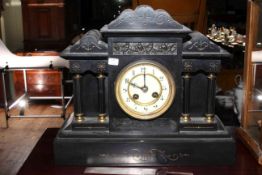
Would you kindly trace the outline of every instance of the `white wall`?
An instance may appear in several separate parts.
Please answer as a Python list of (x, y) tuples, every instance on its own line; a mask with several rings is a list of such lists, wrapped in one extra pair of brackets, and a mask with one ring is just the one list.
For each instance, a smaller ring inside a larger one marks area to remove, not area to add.
[(1, 19), (2, 37), (4, 42), (10, 50), (14, 52), (23, 49), (23, 29), (22, 16), (21, 1), (19, 0), (5, 0), (3, 1), (4, 9)]

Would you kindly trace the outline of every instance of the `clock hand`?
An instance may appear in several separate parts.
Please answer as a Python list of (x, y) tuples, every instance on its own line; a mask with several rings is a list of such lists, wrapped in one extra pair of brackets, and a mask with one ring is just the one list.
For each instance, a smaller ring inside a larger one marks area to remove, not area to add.
[(133, 86), (140, 89), (145, 93), (148, 91), (148, 88), (145, 83), (146, 80), (145, 79), (146, 76), (144, 72), (144, 86), (142, 86), (142, 87), (135, 84), (136, 83), (128, 82), (128, 83)]
[(144, 75), (143, 73), (144, 79), (144, 86), (143, 86), (145, 89), (146, 85), (146, 75), (145, 71), (146, 71), (144, 67)]
[(146, 84), (146, 69), (144, 66), (144, 71), (143, 75), (144, 81), (144, 87), (143, 85), (142, 90), (145, 94), (148, 90), (148, 88)]
[(129, 84), (135, 87), (141, 89), (145, 94), (148, 90), (148, 87), (147, 86), (143, 86), (143, 87), (138, 86), (134, 83), (129, 82)]
[(134, 83), (128, 82), (129, 84), (133, 86), (142, 90), (143, 92), (143, 87), (141, 87), (137, 85)]

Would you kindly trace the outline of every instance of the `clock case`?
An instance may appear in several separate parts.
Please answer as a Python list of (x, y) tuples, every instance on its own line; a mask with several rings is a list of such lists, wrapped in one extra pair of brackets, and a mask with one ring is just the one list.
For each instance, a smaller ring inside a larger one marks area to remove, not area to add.
[[(92, 30), (88, 32), (76, 43), (67, 47), (61, 54), (64, 58), (70, 60), (70, 70), (74, 78), (74, 112), (66, 121), (58, 133), (54, 143), (55, 163), (67, 165), (112, 166), (153, 166), (186, 165), (233, 164), (235, 157), (235, 145), (234, 140), (214, 113), (215, 85), (215, 76), (219, 73), (221, 57), (230, 57), (229, 53), (210, 41), (199, 32), (194, 32), (172, 19), (168, 13), (163, 10), (154, 10), (148, 6), (140, 6), (133, 10), (128, 9), (122, 12), (118, 18), (103, 27), (100, 31)], [(147, 60), (156, 62), (166, 67), (171, 74), (175, 84), (176, 93), (173, 103), (167, 111), (157, 118), (144, 121), (133, 118), (124, 112), (117, 102), (115, 95), (115, 82), (121, 70), (128, 65), (140, 60)]]

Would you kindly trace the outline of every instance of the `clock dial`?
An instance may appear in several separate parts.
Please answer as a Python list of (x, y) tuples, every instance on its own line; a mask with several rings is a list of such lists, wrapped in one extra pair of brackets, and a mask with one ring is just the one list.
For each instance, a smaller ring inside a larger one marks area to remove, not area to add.
[(175, 84), (171, 75), (167, 69), (163, 66), (158, 63), (151, 61), (138, 61), (127, 66), (122, 70), (117, 78), (115, 86), (115, 92), (117, 100), (121, 108), (128, 114), (132, 117), (143, 120), (147, 120), (155, 118), (159, 116), (165, 112), (169, 108), (173, 101), (175, 94)]

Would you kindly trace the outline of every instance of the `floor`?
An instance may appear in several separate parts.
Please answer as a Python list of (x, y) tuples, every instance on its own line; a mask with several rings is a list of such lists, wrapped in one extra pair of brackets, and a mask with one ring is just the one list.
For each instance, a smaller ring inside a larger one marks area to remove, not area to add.
[[(41, 136), (46, 129), (47, 128), (58, 128), (63, 124), (64, 119), (60, 118), (23, 118), (10, 118), (8, 121), (9, 126), (8, 129), (0, 128), (0, 175), (15, 175), (18, 171)], [(3, 109), (0, 109), (0, 117), (2, 121), (4, 117), (4, 113)], [(40, 107), (41, 111), (49, 111), (48, 110), (43, 110), (43, 107)], [(68, 114), (72, 111), (69, 109), (66, 114)]]

